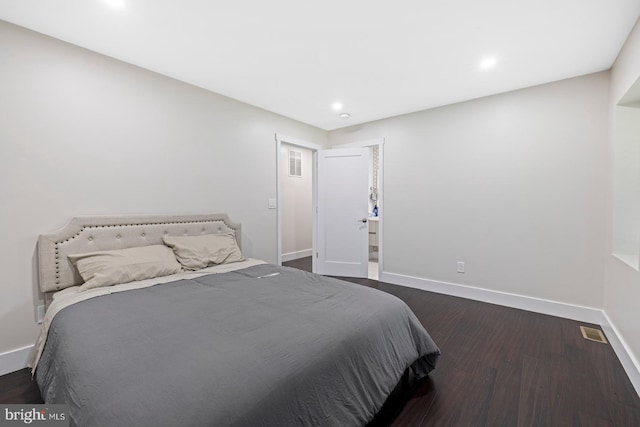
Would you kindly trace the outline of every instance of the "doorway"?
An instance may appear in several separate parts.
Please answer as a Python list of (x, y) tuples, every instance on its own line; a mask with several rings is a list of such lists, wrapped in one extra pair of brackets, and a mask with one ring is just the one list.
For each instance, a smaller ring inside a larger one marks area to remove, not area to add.
[(374, 145), (369, 147), (370, 158), (369, 163), (369, 235), (368, 244), (369, 246), (368, 279), (379, 280), (379, 264), (380, 242), (379, 224), (381, 207), (380, 200), (380, 182), (379, 178), (380, 166), (380, 146)]
[(313, 190), (313, 151), (309, 148), (283, 143), (280, 150), (281, 163), (282, 167), (280, 173), (281, 203), (280, 207), (282, 220), (281, 241), (281, 249), (282, 263), (312, 256), (313, 246), (312, 237), (313, 229), (312, 198)]
[(367, 279), (378, 280), (383, 269), (383, 234), (384, 225), (383, 221), (384, 205), (383, 198), (384, 200), (384, 138), (380, 138), (358, 142), (333, 146), (332, 149), (354, 148), (369, 148), (369, 172), (368, 201), (368, 262)]
[[(276, 148), (277, 194), (276, 204), (277, 210), (277, 263), (281, 266), (283, 261), (289, 261), (306, 258), (312, 256), (315, 240), (314, 214), (316, 203), (316, 165), (315, 158), (317, 151), (322, 148), (317, 144), (286, 135), (276, 134)], [(315, 261), (312, 269), (315, 273)]]
[[(318, 233), (325, 237), (325, 225), (318, 222), (318, 159), (320, 152), (327, 153), (319, 145), (288, 136), (276, 134), (277, 162), (277, 250), (278, 264), (306, 254), (308, 249), (291, 250), (289, 243), (285, 243), (285, 229), (290, 221), (288, 217), (289, 213), (284, 212), (287, 203), (286, 198), (285, 180), (290, 179), (288, 169), (293, 167), (295, 173), (295, 163), (298, 155), (290, 151), (301, 151), (300, 159), (304, 158), (304, 151), (295, 148), (307, 149), (312, 155), (313, 159), (311, 167), (311, 188), (312, 244), (311, 259), (306, 260), (312, 264), (312, 272), (318, 272), (318, 264), (326, 253), (323, 244), (318, 239)], [(337, 150), (345, 148), (367, 148), (369, 153), (368, 180), (368, 186), (365, 178), (363, 193), (365, 204), (363, 213), (366, 218), (358, 216), (367, 222), (364, 228), (366, 237), (362, 244), (365, 268), (359, 277), (377, 280), (383, 268), (383, 180), (384, 138), (330, 147), (328, 151), (333, 153), (334, 148), (338, 157)], [(327, 272), (325, 273), (339, 276), (338, 272)], [(329, 230), (336, 228), (328, 224)], [(367, 167), (363, 172), (367, 175)]]

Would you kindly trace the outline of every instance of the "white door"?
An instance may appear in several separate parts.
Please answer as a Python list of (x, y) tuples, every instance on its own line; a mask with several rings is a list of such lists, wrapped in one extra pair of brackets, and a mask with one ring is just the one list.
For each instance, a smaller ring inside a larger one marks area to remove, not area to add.
[(325, 275), (366, 278), (368, 273), (368, 180), (369, 148), (343, 148), (345, 149), (318, 150), (317, 185), (318, 196), (317, 215), (317, 227), (316, 272)]

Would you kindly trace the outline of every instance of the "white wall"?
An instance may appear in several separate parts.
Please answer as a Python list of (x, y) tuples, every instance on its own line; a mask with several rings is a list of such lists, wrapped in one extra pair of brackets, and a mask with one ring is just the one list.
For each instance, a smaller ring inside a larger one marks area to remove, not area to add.
[[(594, 74), (388, 119), (330, 132), (330, 143), (334, 145), (381, 137), (385, 137), (384, 180), (385, 201), (384, 272), (465, 285), (600, 309), (603, 301), (606, 172), (605, 167), (608, 109), (609, 72)], [(466, 262), (466, 274), (456, 273), (457, 260)]]
[(640, 252), (640, 108), (624, 106), (615, 106), (613, 142), (614, 147), (613, 176), (613, 223), (612, 252), (638, 268), (638, 256)]
[[(312, 151), (308, 149), (283, 143), (281, 147), (281, 163), (282, 217), (282, 247), (283, 261), (295, 259), (301, 255), (309, 256), (312, 248)], [(289, 177), (289, 150), (301, 151), (302, 163), (302, 177)]]
[[(636, 370), (640, 370), (640, 315), (639, 305), (640, 297), (640, 273), (611, 255), (611, 251), (613, 215), (613, 153), (614, 141), (612, 131), (609, 140), (609, 205), (607, 227), (606, 275), (604, 290), (604, 309), (625, 345), (635, 363)], [(636, 23), (617, 59), (611, 71), (611, 95), (609, 103), (610, 115), (613, 121), (615, 106), (631, 86), (640, 76), (640, 23)], [(636, 388), (640, 393), (640, 375), (636, 375)]]
[(243, 250), (250, 256), (276, 262), (276, 210), (267, 210), (267, 199), (276, 196), (276, 131), (324, 144), (327, 140), (327, 132), (283, 117), (0, 21), (0, 233), (4, 240), (0, 252), (0, 270), (4, 273), (0, 285), (0, 353), (33, 344), (37, 331), (34, 309), (38, 299), (35, 269), (35, 248), (38, 234), (53, 231), (63, 226), (73, 215), (86, 214), (186, 213), (228, 212), (233, 219), (243, 223)]

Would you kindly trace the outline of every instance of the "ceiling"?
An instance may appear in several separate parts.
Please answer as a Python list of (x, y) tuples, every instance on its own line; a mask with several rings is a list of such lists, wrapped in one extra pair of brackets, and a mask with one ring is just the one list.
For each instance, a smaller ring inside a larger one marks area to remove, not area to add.
[[(414, 0), (379, 1), (371, 0), (315, 1), (293, 0), (179, 0), (1, 0), (0, 19), (5, 20), (100, 53), (327, 130), (365, 122), (609, 69), (640, 13), (640, 0), (460, 0), (456, 1)], [(487, 57), (496, 58), (494, 67), (484, 70), (478, 64)], [(343, 104), (342, 111), (331, 109), (336, 100)], [(349, 112), (350, 119), (338, 118), (339, 112)]]

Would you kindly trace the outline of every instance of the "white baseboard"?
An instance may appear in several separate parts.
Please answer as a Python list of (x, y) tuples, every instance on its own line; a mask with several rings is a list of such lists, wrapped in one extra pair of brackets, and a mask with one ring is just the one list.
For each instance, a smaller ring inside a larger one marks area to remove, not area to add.
[(282, 262), (292, 261), (293, 260), (306, 257), (312, 256), (313, 250), (311, 249), (307, 249), (305, 250), (293, 252), (285, 253), (282, 254)]
[(602, 320), (602, 310), (593, 308), (509, 293), (453, 283), (431, 280), (393, 273), (383, 272), (380, 277), (380, 281), (448, 295), (460, 297), (529, 311), (596, 324), (600, 324)]
[(600, 325), (604, 331), (612, 347), (639, 396), (640, 396), (640, 364), (629, 348), (625, 341), (604, 311), (599, 309), (503, 292), (446, 282), (432, 280), (392, 273), (382, 272), (379, 280), (383, 282), (479, 301), (565, 318), (578, 321)]
[(640, 364), (638, 360), (630, 349), (626, 342), (615, 326), (605, 312), (603, 312), (603, 320), (601, 325), (608, 340), (615, 352), (637, 393), (640, 397)]
[(26, 368), (30, 356), (34, 346), (30, 345), (25, 347), (6, 352), (0, 354), (0, 375), (4, 375), (13, 372)]

